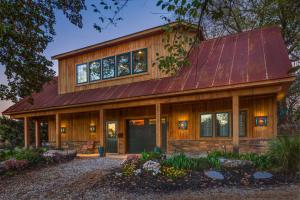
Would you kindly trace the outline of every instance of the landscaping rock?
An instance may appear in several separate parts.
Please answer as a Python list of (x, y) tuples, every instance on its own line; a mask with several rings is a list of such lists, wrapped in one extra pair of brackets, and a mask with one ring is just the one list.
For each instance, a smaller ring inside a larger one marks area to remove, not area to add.
[(237, 168), (241, 167), (248, 166), (252, 165), (252, 162), (247, 160), (240, 160), (228, 159), (220, 158), (219, 161), (220, 159), (220, 163), (222, 167), (229, 168)]
[(254, 178), (257, 179), (268, 179), (273, 177), (273, 175), (271, 173), (267, 172), (255, 172), (253, 175)]
[(204, 172), (205, 175), (210, 178), (216, 180), (223, 180), (224, 178), (223, 174), (219, 172), (215, 171), (208, 171)]

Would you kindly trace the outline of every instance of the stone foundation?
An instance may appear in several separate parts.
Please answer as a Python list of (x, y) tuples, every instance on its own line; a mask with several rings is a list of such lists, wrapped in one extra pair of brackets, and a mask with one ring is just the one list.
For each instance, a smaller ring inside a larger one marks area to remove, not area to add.
[[(83, 152), (82, 147), (87, 144), (87, 141), (72, 141), (64, 142), (65, 141), (61, 142), (61, 148), (64, 149), (73, 149), (77, 151), (79, 153), (86, 153), (84, 152)], [(100, 142), (94, 142), (94, 147), (93, 151), (89, 152), (92, 153), (98, 153), (98, 151), (97, 147), (100, 146)], [(48, 142), (51, 147), (55, 147), (56, 143), (54, 142)]]

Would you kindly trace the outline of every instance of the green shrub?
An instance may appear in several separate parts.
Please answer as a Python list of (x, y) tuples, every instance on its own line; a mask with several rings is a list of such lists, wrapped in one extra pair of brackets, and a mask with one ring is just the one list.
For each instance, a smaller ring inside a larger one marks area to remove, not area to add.
[(124, 164), (122, 170), (122, 174), (125, 176), (132, 176), (134, 173), (135, 168), (136, 170), (136, 166), (132, 163), (127, 163), (129, 164)]
[(270, 142), (269, 147), (268, 155), (270, 156), (276, 166), (278, 166), (282, 171), (290, 173), (294, 173), (300, 170), (300, 138), (299, 136), (297, 137), (281, 137), (277, 139)]
[(143, 151), (141, 154), (141, 161), (144, 162), (151, 160), (160, 160), (162, 157), (162, 153), (158, 151), (154, 151), (146, 152), (148, 151)]
[(219, 158), (223, 157), (222, 153), (218, 151), (214, 151), (214, 152), (208, 154), (207, 159), (209, 164), (212, 168), (219, 169), (221, 168), (221, 164)]
[(163, 166), (164, 165), (176, 168), (176, 169), (191, 170), (201, 170), (208, 169), (209, 167), (209, 163), (207, 159), (205, 158), (189, 158), (187, 157), (183, 154), (178, 154), (180, 155), (175, 155), (167, 159), (163, 162)]
[(45, 160), (44, 159), (41, 155), (41, 153), (37, 150), (22, 150), (20, 151), (16, 151), (15, 155), (13, 156), (17, 159), (15, 160), (26, 160), (31, 164), (36, 164), (41, 162)]
[(181, 169), (177, 169), (173, 167), (166, 167), (166, 166), (162, 168), (162, 174), (167, 177), (173, 179), (181, 178), (182, 177), (186, 175), (186, 174), (185, 170)]

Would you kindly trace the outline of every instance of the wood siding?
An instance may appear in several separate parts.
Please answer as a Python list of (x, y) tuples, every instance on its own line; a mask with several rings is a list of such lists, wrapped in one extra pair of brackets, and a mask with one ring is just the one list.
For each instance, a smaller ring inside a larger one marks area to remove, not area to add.
[[(114, 46), (101, 49), (80, 55), (75, 56), (59, 60), (59, 73), (58, 84), (59, 94), (97, 88), (124, 84), (128, 83), (160, 78), (167, 76), (158, 69), (157, 65), (153, 65), (156, 61), (156, 53), (159, 53), (161, 55), (167, 55), (162, 42), (163, 34), (158, 34), (146, 37)], [(95, 82), (77, 85), (76, 80), (76, 65), (111, 56), (114, 56), (136, 50), (142, 49), (147, 47), (148, 60), (148, 72), (143, 73), (139, 74), (134, 74), (122, 77), (118, 77), (110, 79), (104, 80), (95, 81)]]

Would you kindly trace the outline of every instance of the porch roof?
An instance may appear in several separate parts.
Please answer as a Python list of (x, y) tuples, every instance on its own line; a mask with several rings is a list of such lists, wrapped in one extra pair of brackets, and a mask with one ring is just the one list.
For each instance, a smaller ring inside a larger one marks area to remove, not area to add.
[(8, 115), (40, 110), (48, 110), (66, 106), (79, 106), (83, 104), (96, 103), (103, 103), (113, 100), (123, 100), (138, 97), (151, 97), (162, 94), (169, 95), (177, 93), (194, 91), (198, 89), (217, 89), (224, 86), (242, 85), (246, 83), (257, 83), (286, 78), (291, 77), (288, 73), (291, 66), (286, 48), (279, 27), (266, 27), (263, 28), (204, 41), (192, 50), (189, 56), (191, 66), (182, 68), (176, 76), (169, 77), (126, 84), (87, 90), (78, 92), (62, 94), (58, 94), (58, 89), (57, 78), (49, 83), (45, 84), (41, 92), (32, 95), (33, 101), (33, 105), (28, 101), (28, 97), (23, 99), (2, 113)]

